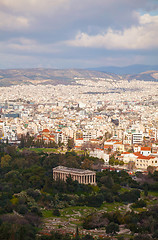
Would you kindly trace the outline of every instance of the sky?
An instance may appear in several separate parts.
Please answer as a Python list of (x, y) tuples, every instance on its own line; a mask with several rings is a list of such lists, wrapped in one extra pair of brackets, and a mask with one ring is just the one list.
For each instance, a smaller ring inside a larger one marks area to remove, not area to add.
[(65, 68), (88, 68), (106, 66), (124, 66), (136, 64), (158, 65), (158, 0), (26, 0), (0, 0), (0, 69), (15, 68)]

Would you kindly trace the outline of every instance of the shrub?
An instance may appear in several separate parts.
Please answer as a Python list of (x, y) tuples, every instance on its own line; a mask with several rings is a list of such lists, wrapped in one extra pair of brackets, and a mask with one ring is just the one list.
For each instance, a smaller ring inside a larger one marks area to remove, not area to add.
[(147, 204), (146, 203), (144, 200), (140, 199), (141, 200), (137, 200), (132, 206), (134, 208), (139, 208), (146, 207)]
[(59, 217), (60, 215), (60, 211), (58, 209), (54, 209), (53, 211), (53, 215)]

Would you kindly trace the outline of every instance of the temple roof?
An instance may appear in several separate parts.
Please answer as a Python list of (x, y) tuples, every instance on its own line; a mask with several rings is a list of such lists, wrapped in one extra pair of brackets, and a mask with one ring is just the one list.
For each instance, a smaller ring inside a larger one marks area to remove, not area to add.
[(72, 174), (70, 173), (74, 173), (77, 174), (75, 173), (86, 174), (95, 174), (95, 171), (87, 170), (82, 169), (70, 168), (63, 166), (58, 166), (54, 168), (53, 167), (53, 172), (55, 170), (59, 171), (57, 170), (62, 171)]

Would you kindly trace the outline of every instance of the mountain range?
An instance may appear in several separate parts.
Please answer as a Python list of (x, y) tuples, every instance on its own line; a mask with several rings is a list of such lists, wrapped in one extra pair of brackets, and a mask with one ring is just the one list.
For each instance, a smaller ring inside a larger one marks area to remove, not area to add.
[(43, 85), (50, 84), (54, 85), (61, 84), (76, 84), (76, 81), (83, 80), (89, 80), (98, 81), (100, 77), (106, 80), (110, 79), (113, 80), (125, 79), (129, 81), (133, 80), (134, 79), (138, 80), (151, 81), (158, 81), (158, 70), (152, 70), (139, 73), (131, 74), (125, 74), (123, 75), (107, 72), (91, 70), (77, 69), (49, 69), (39, 68), (36, 68), (32, 69), (10, 69), (0, 70), (0, 87), (7, 86), (23, 84), (35, 84), (33, 85), (41, 84), (45, 84)]
[(138, 74), (143, 72), (152, 71), (158, 71), (158, 65), (148, 65), (134, 64), (136, 65), (131, 65), (122, 67), (110, 66), (105, 66), (94, 68), (89, 68), (89, 70), (93, 70), (103, 72), (108, 72), (117, 74), (122, 75), (128, 74), (133, 75)]

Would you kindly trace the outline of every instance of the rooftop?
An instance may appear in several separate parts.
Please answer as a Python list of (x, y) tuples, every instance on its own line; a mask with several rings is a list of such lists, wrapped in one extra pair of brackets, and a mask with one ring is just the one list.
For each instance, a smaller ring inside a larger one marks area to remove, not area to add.
[(77, 172), (84, 174), (92, 174), (93, 173), (94, 175), (95, 172), (90, 170), (86, 170), (73, 168), (69, 168), (64, 166), (58, 166), (52, 169), (54, 170), (52, 171), (57, 170), (61, 171), (59, 170), (64, 171), (65, 171), (69, 173), (69, 172), (74, 173), (79, 173)]
[(141, 147), (141, 151), (151, 151), (151, 148), (149, 147)]

